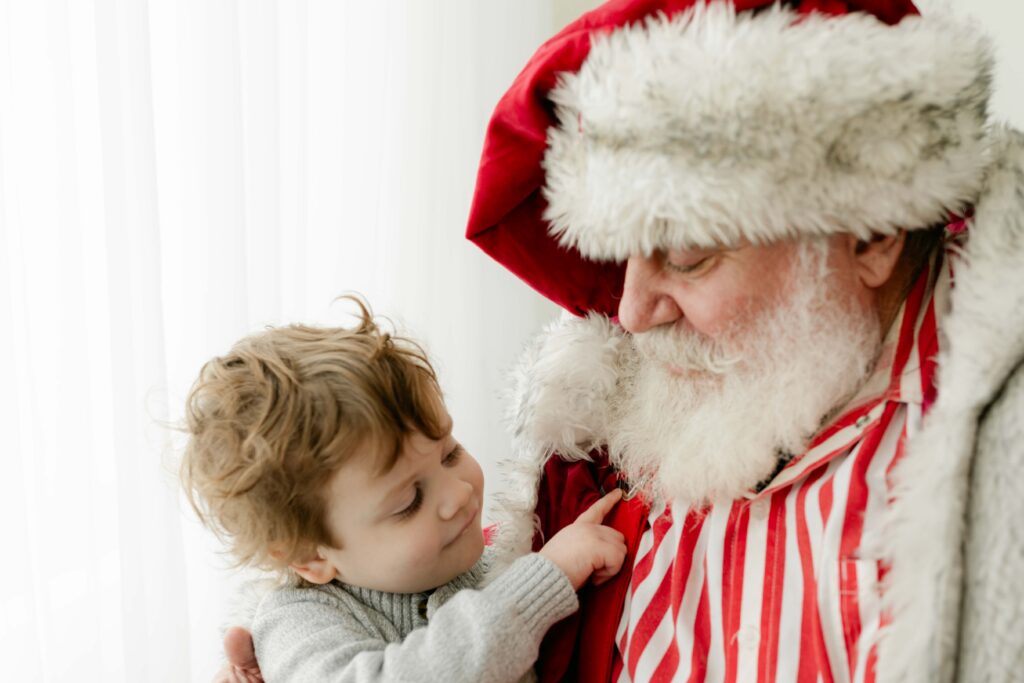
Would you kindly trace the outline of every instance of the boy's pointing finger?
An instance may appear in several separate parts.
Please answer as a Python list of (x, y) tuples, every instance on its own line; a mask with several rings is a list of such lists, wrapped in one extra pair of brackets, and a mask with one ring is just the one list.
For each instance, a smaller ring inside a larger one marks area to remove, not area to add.
[(586, 510), (580, 514), (576, 521), (580, 522), (601, 523), (607, 514), (622, 497), (622, 491), (617, 488), (612, 491), (593, 504)]

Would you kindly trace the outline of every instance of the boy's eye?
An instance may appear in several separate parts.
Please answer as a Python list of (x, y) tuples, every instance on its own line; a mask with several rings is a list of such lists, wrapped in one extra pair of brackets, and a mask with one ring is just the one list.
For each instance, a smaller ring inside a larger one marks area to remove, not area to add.
[(400, 519), (405, 519), (410, 517), (418, 511), (422, 503), (422, 490), (419, 484), (416, 483), (414, 497), (410, 504), (407, 507), (396, 513), (396, 517)]
[(457, 462), (461, 454), (462, 450), (462, 446), (457, 444), (451, 451), (446, 454), (442, 461), (442, 465), (452, 465)]

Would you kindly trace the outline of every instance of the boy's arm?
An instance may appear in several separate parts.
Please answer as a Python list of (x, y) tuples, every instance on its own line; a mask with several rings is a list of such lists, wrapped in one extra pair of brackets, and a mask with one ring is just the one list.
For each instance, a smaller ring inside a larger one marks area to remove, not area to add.
[(273, 604), (259, 613), (252, 629), (260, 668), (267, 683), (294, 681), (343, 681), (347, 682), (392, 681), (516, 681), (529, 670), (536, 658), (540, 642), (548, 627), (576, 610), (579, 604), (571, 581), (553, 562), (535, 553), (519, 559), (483, 590), (462, 590), (435, 611), (428, 625), (410, 632), (401, 642), (388, 643), (368, 620), (368, 614), (357, 614), (318, 590), (316, 599)]

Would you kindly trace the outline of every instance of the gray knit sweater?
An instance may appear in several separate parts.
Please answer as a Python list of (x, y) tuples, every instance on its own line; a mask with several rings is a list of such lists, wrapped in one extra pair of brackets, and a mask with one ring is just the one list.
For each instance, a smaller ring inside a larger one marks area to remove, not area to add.
[(537, 554), (521, 557), (483, 588), (478, 588), (486, 570), (487, 556), (468, 572), (429, 593), (399, 594), (368, 590), (334, 582), (321, 586), (285, 587), (271, 592), (260, 602), (252, 628), (256, 654), (266, 683), (340, 681), (512, 682), (523, 678), (536, 659), (541, 639), (550, 626), (578, 609), (578, 600), (569, 580), (552, 562)]

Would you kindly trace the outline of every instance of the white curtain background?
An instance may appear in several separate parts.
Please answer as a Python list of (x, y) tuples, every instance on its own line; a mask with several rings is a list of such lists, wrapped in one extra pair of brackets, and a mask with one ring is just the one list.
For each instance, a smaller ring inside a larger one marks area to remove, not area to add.
[[(299, 321), (342, 325), (348, 318), (334, 297), (353, 290), (427, 344), (439, 367), (459, 436), (484, 464), (491, 492), (501, 484), (494, 463), (507, 452), (500, 399), (505, 374), (526, 339), (556, 312), (462, 239), (485, 122), (495, 102), (534, 48), (576, 14), (598, 3), (587, 0), (409, 0), (389, 3), (305, 0), (0, 0), (0, 436), (0, 679), (16, 681), (207, 681), (219, 664), (219, 632), (236, 579), (212, 538), (182, 509), (173, 467), (180, 442), (165, 426), (180, 419), (184, 397), (202, 362), (263, 325)], [(1024, 9), (1012, 2), (959, 0), (992, 33), (1000, 60), (993, 111), (1010, 122), (1023, 122)]]
[(508, 452), (499, 399), (505, 376), (527, 337), (555, 315), (556, 310), (462, 239), (486, 120), (499, 96), (534, 49), (555, 30), (548, 0), (360, 2), (291, 0), (4, 0), (0, 4), (0, 472), (0, 679), (14, 681), (208, 681), (219, 665), (220, 629), (235, 579), (212, 539), (180, 502), (174, 465), (181, 440), (164, 426), (180, 419), (185, 395), (202, 362), (263, 325), (298, 321), (345, 325), (348, 310), (333, 298), (353, 289), (427, 346), (437, 362), (460, 440), (483, 462), (492, 492), (499, 479), (494, 463)]

